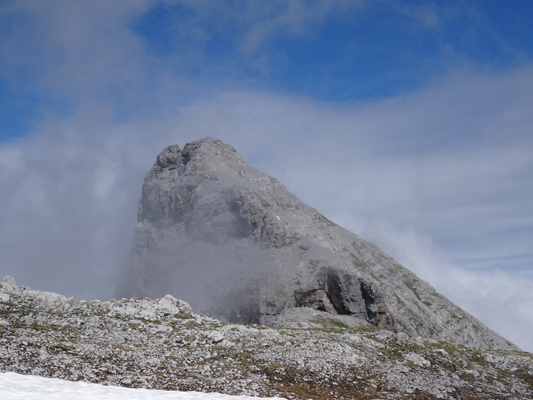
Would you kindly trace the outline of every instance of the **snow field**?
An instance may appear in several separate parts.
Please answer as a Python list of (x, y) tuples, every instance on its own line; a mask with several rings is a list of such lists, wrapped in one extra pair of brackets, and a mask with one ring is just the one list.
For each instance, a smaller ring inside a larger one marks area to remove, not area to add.
[[(253, 400), (257, 400), (257, 397), (243, 396), (235, 396), (217, 393), (167, 391), (147, 389), (136, 389), (112, 386), (106, 386), (82, 382), (64, 381), (64, 380), (6, 372), (0, 374), (0, 399), (5, 400), (103, 400)], [(277, 397), (271, 397), (270, 400), (283, 400)]]

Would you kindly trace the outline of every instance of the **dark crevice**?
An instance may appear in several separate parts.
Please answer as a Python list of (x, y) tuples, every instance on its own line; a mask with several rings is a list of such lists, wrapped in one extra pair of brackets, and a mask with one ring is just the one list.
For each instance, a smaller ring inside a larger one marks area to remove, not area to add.
[(371, 285), (361, 281), (360, 286), (362, 296), (365, 303), (366, 317), (367, 321), (371, 323), (376, 324), (376, 318), (378, 313), (377, 310), (376, 299), (373, 291)]
[(329, 269), (327, 277), (327, 295), (330, 301), (338, 314), (343, 315), (351, 315), (349, 308), (346, 303), (345, 299), (343, 299), (342, 292), (342, 288), (339, 276), (331, 269)]
[(319, 289), (313, 289), (311, 290), (295, 292), (295, 299), (297, 307), (307, 307), (315, 309), (315, 310), (327, 312), (327, 310), (323, 300), (323, 290)]
[(367, 321), (382, 328), (396, 332), (397, 331), (395, 322), (381, 296), (372, 286), (372, 284), (361, 281), (361, 293), (365, 303)]
[(188, 153), (190, 152), (185, 152), (187, 153), (182, 153), (182, 162), (184, 166), (187, 165), (191, 158), (190, 154)]

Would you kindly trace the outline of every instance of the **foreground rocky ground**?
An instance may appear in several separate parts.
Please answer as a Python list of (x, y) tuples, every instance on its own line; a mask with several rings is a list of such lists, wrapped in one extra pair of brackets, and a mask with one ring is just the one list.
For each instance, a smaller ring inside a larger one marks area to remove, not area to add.
[(129, 387), (175, 390), (192, 390), (262, 396), (277, 396), (294, 399), (533, 399), (533, 355), (527, 352), (477, 349), (443, 342), (430, 341), (382, 330), (356, 329), (317, 313), (314, 326), (321, 328), (301, 329), (270, 328), (227, 324), (208, 317), (193, 314), (188, 304), (169, 296), (154, 301), (149, 299), (97, 301), (86, 302), (52, 293), (33, 291), (15, 284), (13, 278), (5, 277), (0, 283), (0, 372), (10, 371), (19, 373)]

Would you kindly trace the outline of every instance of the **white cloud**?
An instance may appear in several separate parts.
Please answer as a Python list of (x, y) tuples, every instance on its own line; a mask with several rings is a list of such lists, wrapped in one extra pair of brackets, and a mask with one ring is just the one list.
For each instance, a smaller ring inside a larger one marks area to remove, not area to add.
[[(41, 1), (30, 0), (23, 2), (8, 2), (0, 7), (0, 19), (6, 26), (0, 45), (0, 55), (2, 62), (1, 77), (20, 80), (19, 85), (30, 91), (43, 92), (56, 101), (72, 101), (77, 104), (90, 98), (103, 102), (119, 95), (120, 101), (147, 106), (153, 99), (143, 103), (138, 94), (143, 93), (148, 97), (172, 90), (176, 91), (185, 90), (192, 79), (188, 74), (191, 67), (201, 70), (218, 67), (206, 65), (205, 46), (216, 35), (224, 36), (231, 28), (243, 33), (233, 38), (240, 57), (249, 58), (250, 65), (267, 56), (260, 48), (274, 36), (282, 34), (300, 35), (308, 34), (330, 14), (358, 8), (360, 3), (338, 0), (326, 2), (314, 1), (271, 1), (267, 3), (252, 1), (237, 2), (229, 5), (225, 2), (174, 0), (133, 0), (74, 2), (62, 0)], [(183, 40), (187, 45), (177, 48), (173, 55), (160, 59), (151, 54), (144, 39), (132, 29), (140, 19), (155, 6), (161, 4), (171, 6), (180, 4), (190, 10), (191, 17), (174, 23), (175, 38), (167, 37), (168, 42)], [(207, 79), (213, 80), (220, 75), (215, 73)]]
[(25, 77), (34, 79), (52, 96), (59, 91), (63, 97), (68, 95), (74, 97), (102, 85), (112, 86), (128, 84), (132, 85), (141, 74), (142, 60), (142, 43), (131, 31), (128, 25), (134, 17), (147, 10), (152, 1), (137, 0), (133, 1), (95, 1), (78, 3), (56, 0), (44, 3), (39, 1), (14, 2), (3, 8), (2, 16), (5, 22), (9, 21), (11, 26), (2, 42), (1, 53), (3, 61), (3, 72), (11, 71), (13, 75), (21, 70), (28, 73)]
[[(423, 279), (431, 283), (438, 291), (491, 328), (526, 351), (533, 352), (533, 344), (530, 333), (533, 329), (533, 280), (510, 274), (498, 269), (490, 271), (476, 272), (457, 267), (451, 263), (447, 254), (433, 242), (429, 236), (422, 234), (414, 228), (400, 229), (390, 225), (373, 226), (363, 228), (361, 235), (381, 247), (402, 264), (410, 269)], [(347, 225), (362, 229), (357, 221), (352, 222), (346, 221)]]
[[(251, 93), (232, 94), (194, 105), (183, 111), (180, 121), (189, 132), (209, 133), (233, 144), (253, 164), (278, 178), (299, 196), (334, 220), (358, 233), (381, 232), (372, 237), (391, 237), (398, 242), (395, 246), (387, 245), (400, 259), (444, 293), (495, 329), (528, 350), (533, 349), (529, 336), (531, 326), (524, 322), (517, 328), (517, 321), (530, 321), (532, 282), (526, 278), (533, 262), (532, 244), (533, 220), (530, 204), (533, 197), (533, 145), (530, 133), (531, 115), (524, 111), (532, 108), (532, 68), (524, 68), (501, 76), (461, 75), (420, 93), (364, 106), (350, 106), (314, 103), (307, 100)], [(523, 270), (522, 277), (515, 274)]]
[[(31, 14), (29, 20), (36, 31), (15, 30), (0, 51), (11, 59), (3, 74), (28, 65), (40, 72), (33, 82), (76, 99), (79, 108), (70, 119), (49, 117), (32, 136), (1, 146), (0, 160), (0, 275), (11, 274), (21, 284), (85, 298), (112, 296), (116, 276), (128, 258), (142, 180), (160, 150), (171, 143), (185, 143), (208, 135), (232, 144), (253, 165), (275, 176), (305, 201), (356, 233), (383, 230), (381, 235), (402, 244), (389, 247), (406, 259), (407, 264), (440, 289), (439, 282), (447, 282), (445, 293), (503, 334), (513, 320), (531, 320), (530, 280), (519, 280), (511, 274), (532, 268), (533, 137), (533, 69), (530, 65), (498, 75), (461, 73), (420, 92), (370, 104), (327, 104), (272, 93), (203, 91), (184, 105), (179, 89), (187, 77), (170, 73), (172, 69), (147, 56), (143, 44), (128, 27), (133, 19), (147, 10), (154, 2), (90, 2), (77, 9), (60, 2), (8, 3)], [(265, 19), (271, 24), (255, 34), (252, 28), (241, 42), (251, 51), (279, 29), (301, 33), (321, 19), (320, 7), (300, 15), (286, 7), (221, 18), (251, 18), (250, 27)], [(153, 73), (142, 111), (120, 123), (114, 117), (123, 105), (107, 106), (114, 90), (131, 90), (135, 102), (143, 90), (143, 75)], [(514, 340), (526, 348), (528, 325), (515, 326)], [(445, 280), (435, 270), (447, 271)]]

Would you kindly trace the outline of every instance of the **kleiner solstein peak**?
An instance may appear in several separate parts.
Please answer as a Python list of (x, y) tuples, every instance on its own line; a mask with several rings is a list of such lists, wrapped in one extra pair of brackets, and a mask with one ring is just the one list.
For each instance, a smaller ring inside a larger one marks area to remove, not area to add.
[(129, 264), (124, 271), (117, 286), (117, 297), (144, 297), (157, 298), (169, 294), (191, 303), (194, 310), (224, 320), (242, 323), (254, 323), (277, 327), (313, 327), (325, 318), (350, 326), (374, 326), (411, 335), (485, 348), (517, 349), (514, 345), (453, 303), (373, 244), (344, 229), (301, 201), (276, 179), (250, 166), (234, 148), (217, 140), (205, 138), (199, 141), (186, 144), (182, 150), (178, 145), (169, 146), (158, 155), (143, 184), (133, 249)]

